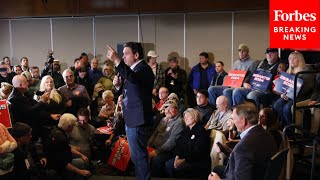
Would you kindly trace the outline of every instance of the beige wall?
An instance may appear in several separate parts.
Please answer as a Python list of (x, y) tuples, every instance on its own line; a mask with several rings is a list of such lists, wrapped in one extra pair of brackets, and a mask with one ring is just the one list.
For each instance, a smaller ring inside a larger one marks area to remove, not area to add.
[[(198, 61), (198, 56), (201, 52), (205, 51), (210, 54), (210, 61), (224, 61), (227, 71), (231, 68), (232, 62), (236, 60), (238, 55), (237, 48), (239, 43), (247, 43), (250, 47), (250, 53), (253, 59), (263, 59), (265, 48), (269, 45), (268, 11), (247, 11), (245, 12), (225, 12), (203, 13), (173, 14), (163, 14), (153, 15), (145, 14), (140, 16), (134, 15), (119, 15), (95, 17), (74, 17), (56, 18), (5, 20), (0, 20), (0, 56), (12, 56), (14, 63), (18, 63), (18, 60), (23, 56), (29, 57), (30, 65), (36, 65), (42, 68), (48, 51), (53, 45), (54, 57), (61, 60), (63, 68), (73, 65), (73, 60), (83, 52), (87, 52), (92, 58), (95, 54), (103, 62), (106, 58), (105, 54), (106, 50), (106, 44), (110, 44), (115, 48), (117, 43), (121, 43), (129, 41), (143, 41), (146, 45), (145, 47), (146, 51), (154, 48), (160, 57), (158, 59), (166, 68), (168, 56), (175, 55), (179, 55), (181, 67), (189, 71)], [(10, 26), (12, 36), (10, 37)]]
[(0, 20), (0, 53), (1, 59), (2, 61), (2, 57), (7, 56), (11, 57), (10, 44), (10, 38), (9, 29), (9, 25), (8, 21), (4, 20)]

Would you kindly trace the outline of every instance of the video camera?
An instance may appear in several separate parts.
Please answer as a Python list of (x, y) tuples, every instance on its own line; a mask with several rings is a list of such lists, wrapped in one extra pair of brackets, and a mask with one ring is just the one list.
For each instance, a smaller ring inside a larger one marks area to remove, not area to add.
[(50, 64), (52, 64), (54, 60), (53, 54), (55, 53), (51, 50), (49, 50), (48, 53), (47, 63)]
[(53, 56), (54, 52), (52, 50), (48, 50), (47, 62), (46, 60), (45, 65), (45, 70), (48, 71), (52, 68), (52, 65), (54, 61), (54, 57)]

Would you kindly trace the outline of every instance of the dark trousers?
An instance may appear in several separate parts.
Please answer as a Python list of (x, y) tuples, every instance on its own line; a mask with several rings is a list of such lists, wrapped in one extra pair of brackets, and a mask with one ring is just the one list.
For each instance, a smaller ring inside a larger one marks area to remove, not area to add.
[(151, 163), (151, 171), (152, 177), (166, 177), (165, 168), (166, 161), (167, 161), (175, 157), (176, 156), (172, 153), (166, 152), (161, 152), (163, 153), (159, 153), (157, 156), (150, 159)]

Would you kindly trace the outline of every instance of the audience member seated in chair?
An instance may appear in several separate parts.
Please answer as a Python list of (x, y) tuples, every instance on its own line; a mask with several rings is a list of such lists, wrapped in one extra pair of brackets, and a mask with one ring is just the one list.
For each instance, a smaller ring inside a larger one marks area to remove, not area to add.
[[(249, 49), (248, 45), (244, 44), (240, 44), (238, 49), (239, 59), (235, 61), (232, 67), (232, 70), (243, 70), (247, 71), (246, 77), (250, 77), (255, 69), (257, 65), (257, 61), (252, 60), (249, 54)], [(229, 108), (232, 108), (233, 104), (232, 95), (232, 93), (235, 88), (233, 88), (225, 86), (211, 86), (208, 88), (209, 98), (209, 103), (213, 106), (215, 106), (217, 97), (224, 95), (228, 98)]]
[(229, 128), (227, 122), (232, 114), (232, 109), (231, 111), (228, 107), (228, 100), (226, 96), (219, 96), (216, 101), (216, 106), (217, 110), (214, 111), (211, 116), (209, 120), (205, 126), (205, 129), (209, 130), (213, 129), (221, 131), (227, 131)]
[(104, 90), (113, 90), (114, 86), (113, 84), (113, 80), (115, 76), (115, 74), (113, 66), (109, 63), (105, 63), (102, 70), (103, 75), (98, 81), (98, 83), (102, 84)]
[(225, 77), (229, 74), (225, 72), (224, 67), (224, 63), (221, 61), (219, 61), (215, 63), (215, 67), (216, 73), (212, 78), (210, 85), (211, 86), (222, 86), (225, 78)]
[[(73, 114), (66, 113), (61, 116), (57, 129), (53, 129), (49, 137), (49, 141), (47, 146), (48, 162), (48, 167), (55, 170), (59, 175), (65, 179), (85, 179), (85, 177), (88, 177), (92, 174), (87, 170), (85, 170), (85, 164), (88, 163), (88, 158), (84, 155), (79, 152), (76, 147), (71, 147), (69, 143), (69, 139), (67, 134), (71, 133), (76, 123), (77, 119)], [(73, 155), (77, 157), (79, 158), (73, 158)]]
[(170, 159), (166, 163), (166, 170), (169, 177), (188, 178), (196, 178), (205, 177), (210, 171), (210, 159), (209, 155), (210, 147), (210, 142), (209, 137), (203, 127), (200, 123), (200, 114), (196, 109), (189, 108), (183, 113), (185, 127), (181, 134), (181, 135), (177, 142), (177, 152), (175, 158)]
[(105, 105), (103, 106), (102, 107), (99, 113), (98, 117), (105, 121), (111, 120), (112, 121), (114, 114), (115, 111), (114, 96), (111, 90), (107, 90), (102, 93), (102, 98), (105, 102)]
[(212, 114), (214, 109), (213, 108), (208, 102), (208, 94), (207, 90), (203, 89), (201, 89), (197, 92), (196, 97), (196, 101), (197, 105), (193, 108), (196, 109), (198, 111), (199, 111), (201, 117), (200, 124), (202, 124), (203, 128), (206, 125), (210, 118)]
[(161, 111), (161, 109), (163, 105), (168, 99), (169, 92), (167, 88), (163, 87), (162, 86), (159, 90), (159, 100), (156, 104), (156, 109), (159, 111)]
[(44, 111), (50, 112), (52, 115), (48, 118), (45, 120), (43, 119), (45, 127), (46, 126), (48, 126), (57, 125), (60, 117), (64, 112), (65, 110), (65, 103), (60, 92), (56, 89), (55, 88), (54, 80), (53, 79), (50, 75), (46, 75), (41, 79), (39, 91), (34, 95), (34, 100), (39, 101), (43, 93), (49, 96), (49, 100), (40, 107), (42, 107)]
[(274, 78), (277, 73), (277, 69), (280, 62), (280, 60), (277, 48), (267, 48), (265, 53), (266, 57), (263, 61), (259, 63), (259, 64), (255, 70), (258, 70), (271, 73), (272, 75), (271, 79), (269, 82), (267, 89), (264, 91), (252, 89), (252, 84), (250, 84), (251, 77), (249, 76), (244, 80), (243, 87), (237, 88), (233, 90), (232, 98), (233, 100), (234, 106), (241, 103), (246, 99), (252, 99), (255, 103), (258, 109), (260, 109), (260, 105), (261, 103), (258, 98), (260, 95), (267, 94), (272, 90), (272, 82)]
[(103, 100), (102, 95), (104, 91), (102, 84), (98, 83), (94, 85), (94, 91), (92, 97), (92, 101), (90, 105), (91, 120), (93, 120), (89, 123), (91, 124), (97, 128), (98, 127), (100, 127), (99, 124), (101, 121), (98, 117), (99, 114), (101, 109), (105, 104), (105, 100)]
[[(273, 105), (273, 110), (278, 113), (277, 114), (280, 118), (282, 122), (281, 122), (283, 126), (293, 123), (292, 116), (292, 110), (291, 108), (293, 104), (293, 99), (291, 99), (285, 94), (281, 94), (281, 98), (278, 99)], [(294, 75), (301, 71), (311, 70), (310, 69), (309, 67), (305, 65), (305, 61), (303, 56), (300, 52), (296, 51), (293, 51), (289, 56), (289, 69), (288, 67), (287, 73)], [(299, 78), (303, 79), (303, 84), (301, 88), (299, 93), (296, 98), (298, 102), (303, 101), (310, 98), (310, 94), (311, 95), (314, 88), (314, 82), (315, 78), (314, 75), (310, 74), (302, 74), (298, 76), (300, 77)]]
[(76, 84), (75, 81), (75, 76), (73, 71), (69, 69), (66, 69), (63, 73), (63, 77), (66, 84), (58, 89), (61, 93), (63, 98), (65, 99), (67, 108), (66, 112), (76, 115), (79, 109), (81, 108), (85, 108), (90, 104), (91, 100), (88, 93), (86, 89), (83, 85)]
[(287, 166), (283, 168), (283, 170), (281, 174), (283, 178), (290, 179), (292, 173), (293, 165), (293, 156), (292, 151), (290, 147), (290, 144), (287, 138), (283, 138), (283, 133), (278, 129), (280, 129), (280, 125), (277, 121), (275, 114), (271, 108), (265, 108), (259, 111), (259, 123), (263, 128), (271, 133), (277, 145), (277, 148), (279, 151), (285, 148), (288, 148), (289, 150), (287, 157), (286, 165)]
[(279, 129), (280, 129), (280, 125), (277, 122), (277, 120), (275, 114), (271, 108), (265, 108), (261, 110), (260, 109), (259, 116), (259, 123), (263, 128), (271, 133), (274, 138), (275, 141), (277, 145), (278, 150), (283, 141), (281, 133)]
[(232, 110), (228, 120), (226, 121), (227, 129), (226, 131), (221, 131), (213, 129), (211, 130), (210, 135), (210, 140), (211, 138), (210, 144), (211, 149), (210, 153), (211, 161), (211, 169), (213, 170), (216, 166), (225, 164), (225, 160), (227, 156), (226, 154), (220, 152), (222, 151), (217, 151), (218, 148), (217, 145), (218, 142), (231, 152), (233, 150), (232, 149), (239, 141), (238, 137), (238, 133), (235, 126), (233, 122), (233, 119)]
[(16, 75), (13, 79), (13, 84), (14, 88), (11, 94), (9, 95), (8, 100), (11, 105), (9, 106), (11, 117), (12, 122), (22, 122), (27, 124), (31, 126), (33, 130), (33, 139), (37, 139), (40, 135), (41, 126), (43, 126), (46, 119), (52, 118), (56, 120), (59, 119), (57, 115), (54, 115), (47, 111), (40, 108), (49, 101), (50, 97), (48, 93), (43, 94), (38, 102), (37, 102), (31, 98), (26, 97), (25, 95), (28, 89), (28, 84), (27, 80), (24, 76), (20, 75)]
[(265, 174), (266, 166), (266, 161), (270, 158), (277, 152), (277, 148), (274, 139), (271, 134), (258, 125), (258, 112), (255, 106), (246, 102), (245, 104), (241, 104), (235, 107), (233, 111), (233, 120), (239, 132), (241, 132), (241, 139), (239, 143), (235, 146), (231, 154), (227, 165), (225, 170), (223, 174), (217, 174), (213, 172), (209, 175), (208, 179), (213, 180), (224, 178), (225, 179), (263, 179)]
[(165, 110), (165, 116), (160, 122), (158, 126), (148, 141), (148, 146), (155, 149), (149, 153), (150, 160), (151, 166), (151, 173), (153, 177), (164, 177), (165, 162), (170, 159), (176, 157), (174, 152), (176, 145), (176, 141), (180, 136), (183, 129), (183, 125), (180, 118), (176, 102), (172, 101), (168, 101), (164, 104)]
[(286, 72), (287, 70), (287, 65), (283, 62), (279, 63), (279, 64), (277, 68), (277, 74), (274, 76), (273, 80), (274, 79), (272, 83), (272, 92), (270, 93), (263, 94), (259, 96), (258, 97), (258, 101), (262, 103), (263, 108), (266, 108), (271, 107), (274, 102), (280, 98), (280, 94), (278, 92), (274, 91), (275, 86), (274, 81), (280, 77), (280, 73), (283, 71)]
[(182, 115), (186, 108), (184, 104), (183, 99), (178, 99), (180, 98), (176, 95), (178, 94), (172, 93), (170, 93), (168, 97), (168, 100), (172, 100), (176, 101), (177, 104), (179, 108), (179, 113)]

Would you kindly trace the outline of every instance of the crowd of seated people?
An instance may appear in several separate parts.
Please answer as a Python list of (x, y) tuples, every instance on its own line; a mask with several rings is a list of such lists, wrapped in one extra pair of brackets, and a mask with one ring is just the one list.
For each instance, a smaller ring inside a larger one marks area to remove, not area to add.
[[(199, 63), (193, 67), (189, 75), (179, 67), (179, 57), (171, 57), (168, 61), (168, 68), (164, 70), (157, 60), (158, 56), (155, 51), (149, 51), (147, 61), (154, 74), (153, 95), (153, 118), (147, 133), (151, 173), (152, 177), (199, 178), (207, 177), (211, 179), (228, 178), (244, 174), (250, 179), (258, 177), (257, 173), (248, 173), (253, 170), (263, 173), (262, 159), (270, 158), (282, 145), (281, 130), (287, 125), (294, 122), (292, 118), (292, 110), (293, 100), (286, 95), (275, 92), (273, 81), (277, 79), (282, 71), (294, 75), (299, 72), (312, 69), (305, 61), (303, 55), (296, 51), (291, 53), (287, 63), (279, 58), (278, 49), (267, 48), (265, 54), (267, 58), (262, 61), (255, 61), (250, 57), (248, 44), (239, 44), (239, 59), (232, 65), (232, 70), (246, 70), (247, 74), (241, 87), (235, 88), (222, 85), (228, 74), (222, 61), (210, 64), (208, 53), (202, 52), (199, 56)], [(21, 58), (19, 65), (12, 65), (9, 57), (4, 57), (0, 65), (0, 100), (6, 100), (9, 106), (13, 127), (8, 130), (0, 123), (0, 163), (5, 154), (15, 156), (13, 164), (5, 169), (0, 167), (0, 179), (32, 179), (36, 169), (49, 179), (85, 179), (95, 173), (97, 168), (111, 168), (112, 171), (117, 171), (106, 164), (116, 142), (121, 136), (125, 136), (124, 118), (122, 114), (122, 91), (114, 83), (122, 78), (118, 76), (113, 64), (107, 61), (99, 69), (99, 59), (93, 58), (90, 63), (87, 54), (83, 53), (74, 62), (74, 66), (66, 69), (61, 74), (60, 61), (54, 60), (51, 64), (47, 64), (41, 72), (38, 66), (28, 66), (33, 63), (26, 57)], [(298, 106), (320, 104), (319, 94), (320, 82), (319, 74), (300, 74), (303, 84), (297, 98)], [(266, 91), (252, 89), (251, 76), (257, 70), (270, 72), (272, 77)], [(239, 163), (249, 167), (245, 154), (240, 158), (234, 157), (240, 152), (247, 151), (248, 157), (266, 145), (268, 150), (260, 153), (260, 159), (252, 159), (251, 169), (239, 170), (234, 165)], [(314, 110), (314, 118), (311, 130), (315, 135), (319, 132), (320, 117), (319, 108)], [(251, 151), (247, 150), (261, 135), (269, 143)], [(96, 129), (102, 127), (110, 127), (112, 133), (101, 133)], [(231, 152), (230, 158), (222, 152), (217, 142)], [(296, 120), (300, 126), (303, 120), (298, 110)], [(232, 165), (225, 170), (223, 168), (227, 163)], [(313, 69), (319, 71), (319, 66)], [(26, 159), (31, 162), (25, 164)], [(247, 137), (255, 135), (259, 137)]]

